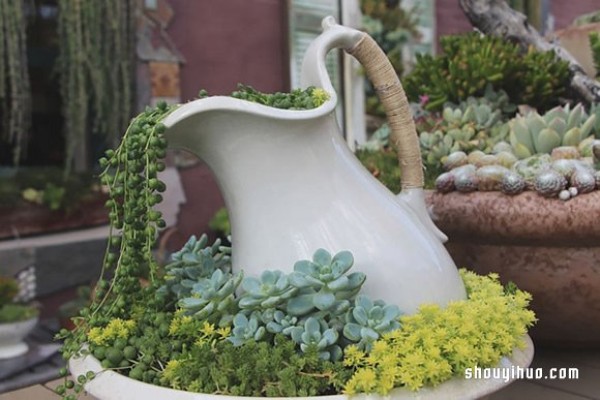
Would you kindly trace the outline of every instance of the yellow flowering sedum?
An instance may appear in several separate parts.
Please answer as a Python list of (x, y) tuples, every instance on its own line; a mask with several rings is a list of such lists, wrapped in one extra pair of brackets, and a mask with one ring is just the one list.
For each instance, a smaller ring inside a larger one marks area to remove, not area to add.
[(494, 367), (502, 357), (511, 353), (514, 348), (524, 346), (523, 337), (536, 320), (533, 311), (526, 309), (531, 300), (531, 294), (515, 289), (507, 294), (495, 273), (482, 277), (463, 269), (460, 273), (467, 291), (467, 300), (452, 302), (444, 309), (431, 304), (421, 306), (418, 313), (401, 317), (401, 329), (384, 334), (381, 339), (374, 343), (372, 351), (366, 355), (352, 345), (345, 349), (344, 365), (356, 367), (356, 372), (346, 384), (344, 392), (348, 394), (376, 392), (385, 395), (395, 387), (406, 387), (412, 390), (417, 390), (426, 385), (434, 386), (464, 372), (466, 367)]
[(98, 345), (105, 345), (119, 338), (127, 339), (130, 335), (131, 331), (136, 327), (135, 321), (131, 320), (123, 320), (119, 318), (114, 318), (104, 328), (96, 327), (92, 328), (88, 333), (88, 340), (92, 343)]
[(329, 93), (327, 93), (324, 89), (320, 88), (315, 88), (312, 92), (311, 96), (314, 104), (317, 108), (318, 107), (326, 102), (330, 97)]

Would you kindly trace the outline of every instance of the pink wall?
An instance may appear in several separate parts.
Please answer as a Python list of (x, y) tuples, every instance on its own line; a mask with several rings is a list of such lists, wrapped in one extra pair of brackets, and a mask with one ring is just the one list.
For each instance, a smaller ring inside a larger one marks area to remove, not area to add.
[[(264, 92), (285, 91), (289, 86), (289, 65), (287, 49), (287, 29), (286, 2), (279, 0), (168, 0), (175, 13), (168, 28), (168, 33), (176, 47), (186, 60), (180, 71), (182, 102), (196, 97), (199, 89), (206, 89), (211, 95), (231, 93), (239, 83), (248, 84)], [(208, 223), (214, 214), (224, 203), (211, 172), (206, 165), (200, 164), (193, 167), (179, 169), (187, 200), (180, 210), (177, 231), (168, 240), (167, 247), (171, 250), (178, 250), (192, 234), (198, 235), (208, 231)]]
[(286, 90), (289, 80), (286, 27), (284, 16), (286, 2), (279, 0), (229, 0), (225, 1), (205, 0), (169, 0), (174, 12), (168, 31), (173, 41), (186, 60), (181, 70), (182, 100), (187, 100), (195, 97), (201, 88), (208, 90), (210, 94), (225, 94), (235, 90), (237, 83), (245, 83), (267, 92)]

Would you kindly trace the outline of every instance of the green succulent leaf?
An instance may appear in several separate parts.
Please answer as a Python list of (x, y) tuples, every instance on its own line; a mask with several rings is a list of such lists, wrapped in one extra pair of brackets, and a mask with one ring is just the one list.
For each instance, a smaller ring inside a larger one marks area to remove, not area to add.
[(546, 128), (541, 130), (539, 134), (536, 138), (536, 147), (537, 153), (549, 153), (556, 147), (561, 146), (561, 138), (557, 132), (550, 128)]
[(567, 131), (563, 139), (563, 143), (562, 144), (566, 146), (577, 146), (581, 141), (581, 129), (577, 127), (573, 127)]
[(333, 293), (326, 291), (322, 291), (317, 293), (313, 297), (313, 302), (314, 306), (320, 310), (326, 310), (330, 308), (335, 302), (335, 296)]

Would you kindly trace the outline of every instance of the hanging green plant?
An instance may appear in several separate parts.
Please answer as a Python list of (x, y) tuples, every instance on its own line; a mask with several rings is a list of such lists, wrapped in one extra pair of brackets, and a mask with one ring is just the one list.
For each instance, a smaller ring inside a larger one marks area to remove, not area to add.
[(6, 142), (12, 148), (13, 162), (17, 166), (26, 147), (27, 136), (31, 123), (31, 99), (29, 77), (27, 68), (26, 47), (26, 38), (27, 20), (25, 14), (25, 0), (0, 0), (0, 142)]
[[(58, 34), (60, 51), (57, 65), (60, 81), (63, 114), (65, 121), (66, 148), (65, 167), (67, 172), (72, 168), (76, 149), (80, 147), (85, 155), (85, 138), (89, 131), (102, 135), (110, 146), (115, 144), (119, 133), (125, 130), (132, 115), (134, 98), (135, 46), (135, 17), (137, 4), (136, 0), (116, 0), (94, 1), (59, 0)], [(84, 161), (75, 167), (84, 170), (87, 162), (84, 156)]]

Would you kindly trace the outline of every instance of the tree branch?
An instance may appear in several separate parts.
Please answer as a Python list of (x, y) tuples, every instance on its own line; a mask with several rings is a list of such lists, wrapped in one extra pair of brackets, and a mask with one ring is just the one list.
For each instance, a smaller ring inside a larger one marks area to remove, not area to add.
[(558, 57), (568, 62), (571, 75), (570, 87), (587, 103), (600, 102), (600, 83), (586, 75), (582, 67), (569, 52), (559, 45), (547, 41), (528, 22), (526, 16), (510, 8), (504, 0), (459, 0), (461, 7), (472, 25), (484, 33), (505, 38), (527, 47), (531, 46), (541, 51), (554, 51)]

